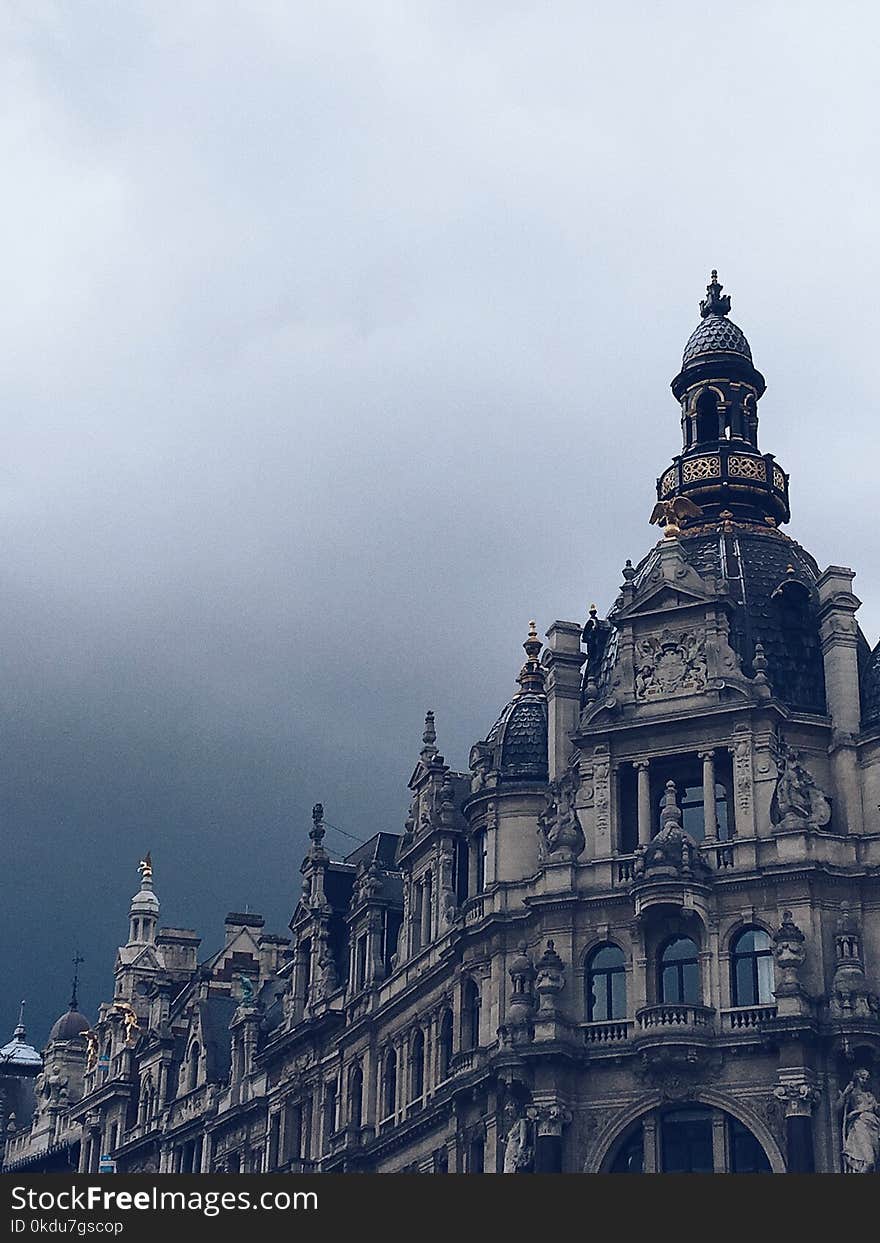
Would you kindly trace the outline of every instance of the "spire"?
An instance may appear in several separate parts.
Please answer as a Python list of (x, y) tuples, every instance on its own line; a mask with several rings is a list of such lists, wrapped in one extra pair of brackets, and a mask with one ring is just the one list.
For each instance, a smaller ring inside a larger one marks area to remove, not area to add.
[(71, 996), (69, 1004), (69, 1011), (76, 1011), (78, 1008), (78, 996), (79, 966), (86, 960), (76, 952), (73, 961), (74, 972), (72, 981)]
[(13, 1032), (14, 1039), (24, 1041), (26, 1036), (26, 1030), (24, 1022), (24, 1012), (26, 1003), (23, 998), (20, 1003), (20, 1008), (18, 1022)]
[(707, 286), (707, 297), (699, 302), (701, 318), (705, 318), (711, 315), (726, 316), (731, 308), (731, 299), (729, 295), (722, 296), (723, 285), (717, 280), (717, 270), (712, 269), (710, 282)]
[(537, 634), (535, 621), (531, 620), (529, 624), (529, 630), (527, 638), (523, 644), (527, 659), (520, 672), (517, 681), (521, 688), (520, 694), (533, 693), (542, 693), (544, 689), (544, 671), (538, 659), (542, 644)]

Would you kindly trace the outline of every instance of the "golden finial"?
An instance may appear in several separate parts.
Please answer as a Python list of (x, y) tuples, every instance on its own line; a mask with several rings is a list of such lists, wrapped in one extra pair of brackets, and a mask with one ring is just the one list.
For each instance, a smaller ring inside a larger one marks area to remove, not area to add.
[(150, 850), (138, 864), (138, 870), (141, 875), (142, 883), (152, 880), (153, 869)]

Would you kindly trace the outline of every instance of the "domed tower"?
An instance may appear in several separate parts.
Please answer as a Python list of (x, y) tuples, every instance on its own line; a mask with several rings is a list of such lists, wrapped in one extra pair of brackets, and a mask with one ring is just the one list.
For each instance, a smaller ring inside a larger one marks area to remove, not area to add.
[(159, 913), (159, 902), (153, 890), (153, 868), (149, 851), (139, 865), (141, 880), (140, 890), (132, 899), (130, 910), (130, 928), (129, 945), (154, 944)]
[(713, 271), (706, 298), (700, 302), (701, 321), (685, 345), (681, 370), (670, 385), (681, 407), (683, 450), (657, 484), (661, 501), (682, 495), (698, 503), (708, 517), (717, 517), (726, 510), (735, 518), (773, 525), (789, 521), (788, 477), (771, 454), (760, 454), (758, 444), (758, 403), (766, 388), (765, 379), (753, 364), (750, 346), (742, 330), (727, 317), (732, 303)]
[(789, 478), (771, 453), (759, 453), (757, 405), (766, 388), (764, 377), (754, 366), (750, 345), (741, 329), (728, 318), (731, 302), (713, 270), (706, 297), (700, 302), (701, 320), (685, 345), (681, 369), (670, 385), (682, 411), (683, 449), (656, 483), (660, 504), (684, 498), (700, 510), (681, 523), (681, 553), (703, 577), (708, 575), (728, 588), (732, 608), (730, 640), (748, 677), (754, 675), (755, 644), (762, 644), (767, 676), (775, 696), (791, 709), (817, 714), (827, 712), (820, 626), (819, 568), (813, 557), (778, 528), (790, 519)]
[(537, 864), (536, 818), (545, 806), (549, 775), (548, 752), (548, 710), (544, 668), (539, 658), (542, 646), (533, 620), (523, 646), (527, 656), (518, 676), (519, 690), (503, 709), (483, 742), (477, 742), (470, 751), (471, 795), (463, 807), (470, 826), (472, 855), (480, 859), (476, 892), (490, 882), (514, 880), (533, 874)]

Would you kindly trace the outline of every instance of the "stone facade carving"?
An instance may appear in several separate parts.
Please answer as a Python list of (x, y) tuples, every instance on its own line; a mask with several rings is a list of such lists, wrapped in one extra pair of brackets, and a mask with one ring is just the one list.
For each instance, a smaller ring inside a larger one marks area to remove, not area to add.
[(841, 1119), (842, 1156), (844, 1172), (852, 1174), (872, 1173), (880, 1171), (880, 1103), (869, 1089), (870, 1075), (867, 1069), (861, 1068), (856, 1070), (849, 1085), (840, 1095), (839, 1104)]
[(649, 635), (637, 641), (634, 685), (637, 700), (644, 701), (676, 695), (698, 693), (706, 688), (708, 675), (704, 632), (697, 630), (677, 631), (667, 628), (658, 635)]
[(531, 1170), (534, 1159), (534, 1147), (532, 1137), (532, 1124), (512, 1099), (507, 1104), (504, 1112), (503, 1173), (523, 1173)]
[(878, 1014), (878, 998), (870, 989), (866, 978), (862, 953), (861, 929), (858, 918), (848, 902), (842, 901), (837, 921), (835, 940), (836, 955), (835, 970), (830, 999), (831, 1016), (839, 1021), (870, 1019)]
[(569, 773), (558, 781), (551, 784), (546, 797), (546, 806), (538, 817), (539, 861), (575, 861), (585, 849), (585, 839), (575, 804), (578, 784), (575, 774)]
[(825, 827), (831, 820), (831, 809), (828, 800), (809, 772), (800, 761), (799, 752), (782, 743), (777, 760), (778, 777), (771, 805), (771, 821), (784, 829), (797, 829), (807, 827)]

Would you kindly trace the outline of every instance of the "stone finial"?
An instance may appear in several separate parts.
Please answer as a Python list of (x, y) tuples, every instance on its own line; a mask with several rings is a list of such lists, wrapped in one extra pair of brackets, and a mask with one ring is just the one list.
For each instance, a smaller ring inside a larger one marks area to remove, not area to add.
[(680, 828), (682, 821), (682, 813), (678, 803), (677, 789), (674, 781), (670, 780), (666, 782), (660, 816), (661, 830), (668, 828)]
[(527, 659), (520, 672), (517, 681), (521, 689), (520, 694), (533, 693), (541, 693), (544, 689), (544, 671), (538, 659), (542, 644), (537, 634), (536, 624), (533, 619), (529, 624), (529, 629), (527, 638), (523, 644)]
[(436, 733), (434, 712), (430, 709), (426, 711), (424, 732), (422, 736), (424, 745), (426, 749), (433, 749), (436, 743)]
[(313, 826), (309, 833), (310, 838), (316, 847), (320, 847), (326, 832), (324, 825), (324, 811), (322, 803), (317, 803), (313, 806), (312, 813)]
[(710, 282), (707, 286), (707, 298), (700, 300), (700, 309), (701, 319), (712, 315), (726, 316), (731, 308), (731, 299), (729, 295), (722, 295), (723, 286), (717, 279), (717, 270), (712, 269)]
[(780, 1017), (786, 1017), (803, 1012), (806, 996), (799, 980), (799, 973), (805, 961), (806, 955), (804, 933), (795, 925), (791, 910), (784, 910), (780, 926), (773, 935), (774, 954), (778, 970), (777, 979), (777, 986), (774, 992), (777, 1000)]
[(622, 576), (627, 583), (631, 582), (633, 578), (635, 578), (637, 572), (630, 558), (627, 558), (625, 565), (622, 571)]

